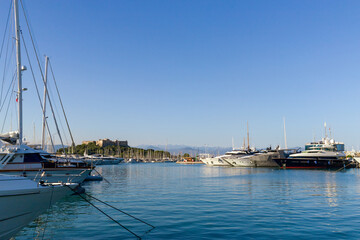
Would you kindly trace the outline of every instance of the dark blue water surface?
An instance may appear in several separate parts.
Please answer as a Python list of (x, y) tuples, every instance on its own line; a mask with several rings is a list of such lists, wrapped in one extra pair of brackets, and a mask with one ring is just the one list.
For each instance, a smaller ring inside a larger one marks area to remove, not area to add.
[[(111, 184), (105, 182), (89, 182), (84, 185), (88, 193), (157, 227), (152, 231), (145, 233), (150, 227), (133, 220), (111, 208), (90, 199), (91, 202), (144, 239), (311, 239), (360, 239), (360, 169), (354, 169), (338, 172), (331, 171), (287, 170), (260, 168), (240, 168), (210, 167), (203, 165), (180, 165), (172, 163), (149, 163), (145, 164), (126, 164), (98, 167), (97, 170), (102, 173)], [(59, 202), (16, 236), (16, 239), (42, 238), (47, 239), (136, 239), (135, 237), (105, 216), (78, 196), (71, 196)]]

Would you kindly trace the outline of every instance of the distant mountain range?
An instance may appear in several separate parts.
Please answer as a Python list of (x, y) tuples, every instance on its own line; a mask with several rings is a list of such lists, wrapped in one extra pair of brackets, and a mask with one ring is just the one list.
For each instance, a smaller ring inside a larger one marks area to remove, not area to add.
[(225, 147), (227, 148), (221, 147), (211, 147), (207, 146), (207, 147), (203, 146), (201, 147), (182, 145), (172, 145), (168, 144), (170, 145), (142, 145), (136, 146), (139, 148), (148, 149), (168, 151), (169, 152), (173, 155), (176, 155), (180, 153), (182, 154), (187, 153), (191, 155), (192, 156), (194, 156), (200, 153), (208, 153), (216, 155), (220, 155), (232, 150), (232, 148), (230, 147)]

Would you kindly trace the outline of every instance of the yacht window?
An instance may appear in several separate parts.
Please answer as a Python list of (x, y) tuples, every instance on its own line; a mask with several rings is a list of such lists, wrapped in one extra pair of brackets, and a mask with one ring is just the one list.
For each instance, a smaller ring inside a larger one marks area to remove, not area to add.
[(24, 155), (24, 162), (39, 162), (43, 161), (43, 160), (38, 153), (27, 153), (25, 154)]
[[(9, 163), (13, 162), (15, 158), (15, 154), (14, 156), (12, 156), (10, 160), (7, 162)], [(5, 154), (5, 156), (6, 156), (6, 155)]]

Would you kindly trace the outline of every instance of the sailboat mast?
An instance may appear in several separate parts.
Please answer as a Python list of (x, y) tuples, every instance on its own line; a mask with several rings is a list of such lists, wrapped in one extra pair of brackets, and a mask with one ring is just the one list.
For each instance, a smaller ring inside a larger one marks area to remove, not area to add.
[(250, 146), (249, 137), (249, 130), (248, 121), (247, 124), (247, 134), (248, 148), (247, 146), (248, 150), (250, 150)]
[(18, 89), (17, 95), (18, 105), (18, 112), (19, 120), (18, 118), (19, 136), (19, 145), (23, 144), (22, 143), (23, 135), (23, 123), (22, 102), (22, 86), (21, 65), (20, 44), (20, 34), (19, 15), (18, 4), (18, 0), (14, 0), (14, 6), (15, 26), (15, 32), (16, 38), (15, 36), (16, 54), (17, 69)]
[(45, 130), (46, 120), (46, 103), (47, 85), (47, 81), (48, 63), (48, 58), (49, 57), (45, 56), (45, 68), (44, 85), (44, 93), (43, 110), (43, 118), (42, 135), (42, 148), (44, 151), (45, 145), (45, 134), (46, 128)]

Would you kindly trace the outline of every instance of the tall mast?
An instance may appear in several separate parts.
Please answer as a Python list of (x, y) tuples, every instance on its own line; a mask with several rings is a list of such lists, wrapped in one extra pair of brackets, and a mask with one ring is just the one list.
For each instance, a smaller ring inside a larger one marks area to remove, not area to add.
[(48, 58), (49, 57), (45, 56), (45, 68), (44, 85), (44, 93), (43, 110), (43, 118), (42, 135), (42, 148), (44, 151), (45, 145), (45, 134), (46, 128), (45, 130), (46, 120), (46, 102), (47, 96), (46, 98), (47, 90), (47, 81), (48, 63)]
[(287, 149), (287, 144), (286, 131), (285, 118), (286, 117), (283, 118), (284, 124), (284, 135), (285, 145), (285, 149)]
[(20, 34), (19, 15), (18, 4), (18, 0), (14, 0), (14, 6), (15, 26), (15, 30), (16, 38), (15, 36), (16, 48), (16, 55), (17, 69), (18, 89), (17, 95), (18, 103), (18, 113), (19, 117), (18, 121), (19, 133), (19, 145), (23, 144), (22, 143), (23, 135), (23, 123), (22, 102), (22, 86), (21, 65), (20, 44)]
[(247, 136), (248, 146), (248, 150), (250, 150), (249, 136), (249, 130), (248, 121), (247, 123)]

